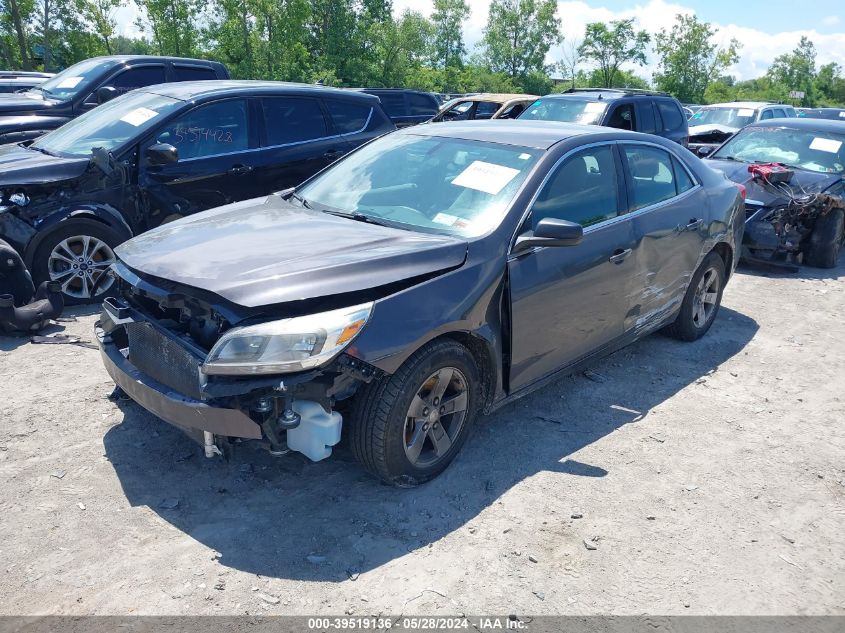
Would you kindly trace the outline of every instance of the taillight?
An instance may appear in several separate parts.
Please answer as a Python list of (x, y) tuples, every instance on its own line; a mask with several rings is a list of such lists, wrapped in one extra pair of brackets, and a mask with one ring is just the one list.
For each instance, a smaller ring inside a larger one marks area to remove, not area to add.
[(745, 200), (747, 195), (747, 190), (745, 186), (741, 184), (737, 183), (734, 183), (739, 190), (741, 196), (743, 200)]

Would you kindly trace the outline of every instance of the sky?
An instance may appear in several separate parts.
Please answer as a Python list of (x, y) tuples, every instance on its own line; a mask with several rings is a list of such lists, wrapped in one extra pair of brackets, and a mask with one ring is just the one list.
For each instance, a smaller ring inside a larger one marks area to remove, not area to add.
[[(710, 22), (718, 29), (717, 42), (726, 43), (733, 37), (742, 43), (739, 63), (727, 71), (739, 80), (749, 79), (763, 75), (774, 58), (793, 49), (804, 34), (814, 42), (818, 52), (817, 66), (833, 61), (845, 65), (845, 1), (841, 0), (767, 0), (710, 0), (695, 2), (688, 1), (644, 0), (636, 2), (618, 0), (558, 1), (558, 12), (564, 37), (571, 40), (583, 34), (584, 26), (590, 22), (635, 18), (640, 28), (655, 34), (662, 28), (670, 28), (677, 13), (695, 13), (701, 20)], [(465, 44), (471, 52), (480, 41), (487, 18), (489, 0), (467, 0), (472, 12), (464, 27)], [(133, 23), (138, 10), (130, 3), (116, 12), (119, 33), (138, 35)], [(397, 15), (410, 8), (430, 17), (433, 3), (429, 0), (393, 0), (394, 11)], [(654, 60), (650, 58), (648, 67), (632, 69), (649, 80), (654, 66)], [(549, 52), (547, 63), (555, 63), (563, 57), (559, 46)]]

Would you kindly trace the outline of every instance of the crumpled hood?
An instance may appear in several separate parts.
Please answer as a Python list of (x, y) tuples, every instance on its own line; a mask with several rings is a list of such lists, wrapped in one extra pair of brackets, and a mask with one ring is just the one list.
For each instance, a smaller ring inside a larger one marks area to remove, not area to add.
[(0, 145), (0, 186), (39, 184), (66, 180), (78, 177), (83, 174), (89, 163), (89, 158), (66, 158), (50, 156), (34, 150), (22, 147), (16, 144)]
[(211, 292), (241, 306), (256, 307), (370, 289), (459, 266), (466, 258), (466, 243), (456, 238), (425, 234), (369, 224), (293, 206), (275, 195), (220, 207), (161, 226), (121, 245), (116, 252), (121, 261), (137, 272)]
[(0, 95), (0, 115), (21, 114), (21, 115), (38, 113), (48, 109), (54, 105), (53, 101), (46, 100), (39, 94), (30, 95), (19, 93), (9, 93)]
[[(784, 195), (779, 195), (769, 187), (760, 184), (752, 178), (748, 170), (749, 164), (740, 162), (715, 159), (705, 159), (705, 163), (710, 167), (722, 172), (732, 181), (744, 185), (747, 192), (746, 203), (753, 206), (769, 207), (784, 204), (787, 200)], [(789, 185), (797, 195), (801, 195), (802, 191), (817, 193), (827, 189), (839, 181), (842, 177), (836, 174), (819, 173), (796, 169)]]
[(692, 141), (695, 136), (703, 136), (715, 133), (722, 135), (733, 135), (739, 129), (733, 127), (717, 124), (702, 124), (702, 125), (689, 126), (689, 136)]

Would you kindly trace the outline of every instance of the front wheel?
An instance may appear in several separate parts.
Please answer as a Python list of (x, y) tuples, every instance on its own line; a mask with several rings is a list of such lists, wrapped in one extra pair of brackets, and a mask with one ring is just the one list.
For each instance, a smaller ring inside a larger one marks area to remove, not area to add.
[(817, 219), (809, 240), (809, 247), (806, 257), (806, 263), (811, 266), (822, 268), (832, 268), (836, 266), (839, 253), (843, 243), (843, 232), (845, 232), (845, 212), (841, 209), (833, 209)]
[(47, 235), (35, 252), (32, 272), (37, 284), (46, 281), (54, 281), (60, 284), (66, 306), (89, 303), (102, 298), (108, 293), (113, 283), (113, 279), (104, 275), (115, 259), (114, 249), (122, 240), (119, 234), (106, 225), (93, 221), (80, 219), (64, 223)]
[(479, 372), (472, 354), (463, 346), (452, 340), (441, 340), (425, 346), (409, 358), (395, 374), (368, 384), (356, 395), (349, 438), (354, 455), (366, 469), (384, 481), (398, 486), (409, 487), (428, 481), (443, 471), (455, 457), (465, 440), (478, 412), (481, 394)]
[(725, 281), (725, 264), (721, 257), (715, 252), (711, 252), (706, 257), (693, 276), (689, 285), (676, 320), (666, 328), (666, 332), (675, 338), (685, 341), (694, 341), (700, 338), (708, 331), (718, 312), (721, 302)]

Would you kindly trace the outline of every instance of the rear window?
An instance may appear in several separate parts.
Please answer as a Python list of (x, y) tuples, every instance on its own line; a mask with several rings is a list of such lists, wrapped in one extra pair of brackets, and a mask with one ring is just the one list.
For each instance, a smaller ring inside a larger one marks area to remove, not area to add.
[(334, 124), (335, 128), (339, 134), (347, 134), (361, 131), (365, 126), (372, 110), (371, 106), (342, 101), (326, 100), (325, 103)]
[(662, 117), (664, 125), (664, 130), (676, 130), (683, 127), (685, 119), (681, 109), (673, 102), (665, 100), (660, 100), (656, 102)]
[(268, 146), (280, 145), (308, 141), (328, 136), (327, 125), (321, 107), (316, 99), (293, 97), (270, 97), (262, 99), (267, 142)]
[(196, 67), (175, 65), (174, 70), (177, 81), (215, 80), (217, 77), (216, 73), (213, 69), (205, 67)]
[(425, 95), (413, 93), (409, 93), (408, 97), (411, 115), (428, 115), (432, 116), (437, 113), (438, 107), (436, 102), (433, 97)]

